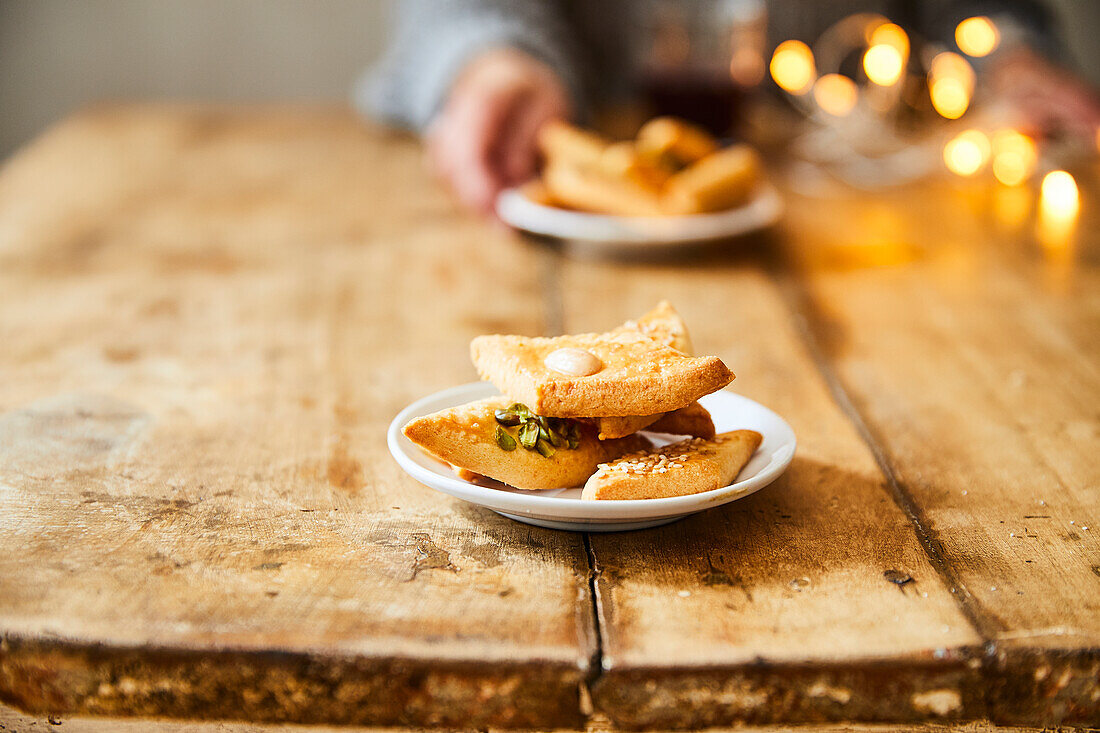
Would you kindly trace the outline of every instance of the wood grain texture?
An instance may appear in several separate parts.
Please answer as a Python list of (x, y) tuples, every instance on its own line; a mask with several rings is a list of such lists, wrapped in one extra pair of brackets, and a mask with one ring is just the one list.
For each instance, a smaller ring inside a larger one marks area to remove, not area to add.
[(604, 672), (594, 688), (595, 704), (621, 726), (644, 728), (848, 719), (893, 720), (951, 719), (981, 716), (983, 701), (976, 666), (980, 640), (925, 557), (906, 516), (892, 503), (872, 454), (834, 402), (799, 338), (777, 287), (760, 268), (756, 253), (740, 259), (713, 257), (689, 268), (653, 265), (630, 267), (574, 262), (565, 265), (562, 281), (567, 330), (590, 330), (640, 312), (659, 297), (667, 297), (682, 311), (698, 353), (719, 355), (738, 376), (731, 389), (772, 407), (790, 421), (800, 441), (794, 463), (782, 480), (751, 497), (652, 532), (591, 536), (596, 567)]
[[(1028, 200), (1000, 200), (1014, 192), (960, 184), (957, 188), (932, 186), (881, 195), (874, 206), (855, 196), (795, 201), (784, 242), (793, 265), (789, 286), (814, 335), (817, 347), (895, 475), (897, 497), (921, 528), (926, 548), (939, 559), (963, 606), (988, 644), (991, 716), (1002, 722), (1100, 724), (1100, 397), (1100, 278), (1097, 212), (1086, 204), (1076, 243), (1047, 249), (1036, 243), (1034, 219), (1018, 208)], [(875, 267), (853, 266), (853, 252), (880, 258)]]
[(412, 141), (370, 129), (342, 110), (143, 107), (94, 110), (61, 124), (13, 160), (0, 176), (0, 472), (0, 698), (34, 711), (372, 724), (538, 726), (575, 725), (582, 719), (578, 696), (595, 650), (585, 551), (578, 536), (529, 528), (431, 493), (401, 472), (385, 449), (386, 424), (403, 405), (429, 392), (476, 378), (467, 358), (467, 340), (481, 332), (545, 330), (539, 255), (459, 212), (428, 180)]
[[(59, 716), (31, 716), (0, 705), (0, 730), (12, 733), (39, 733), (44, 730), (58, 730), (67, 733), (291, 733), (295, 731), (303, 733), (394, 733), (395, 729), (354, 727), (308, 726), (230, 722), (159, 721), (147, 719), (97, 718)], [(855, 725), (839, 725), (783, 727), (740, 727), (735, 730), (739, 733), (1042, 733), (1039, 729), (998, 727), (987, 723), (974, 723), (959, 727), (932, 725), (909, 726)], [(609, 733), (614, 730), (605, 719), (595, 716), (585, 727), (586, 733)]]
[[(0, 705), (0, 730), (15, 733), (38, 733), (43, 730), (60, 730), (66, 733), (290, 733), (297, 731), (304, 733), (393, 733), (396, 729), (354, 727), (306, 726), (236, 722), (159, 721), (147, 719), (91, 718), (60, 716), (31, 716)], [(762, 727), (746, 726), (733, 729), (713, 729), (718, 733), (791, 733), (1049, 733), (1050, 729), (1003, 727), (984, 722), (954, 726), (932, 724), (911, 726), (860, 724)], [(604, 717), (596, 715), (584, 727), (585, 733), (610, 733), (615, 730)]]
[[(424, 174), (415, 144), (334, 109), (141, 106), (88, 111), (55, 127), (0, 170), (0, 584), (0, 698), (37, 713), (200, 717), (337, 724), (547, 728), (583, 724), (581, 687), (591, 681), (595, 704), (623, 727), (864, 721), (994, 721), (1039, 725), (1100, 723), (1100, 550), (1098, 544), (1100, 285), (1093, 199), (1075, 252), (1036, 249), (1030, 220), (1008, 218), (986, 191), (926, 186), (891, 194), (793, 201), (778, 237), (743, 243), (742, 253), (700, 252), (674, 263), (593, 264), (530, 245), (459, 211)], [(530, 528), (434, 494), (405, 476), (387, 455), (383, 433), (392, 415), (415, 397), (476, 378), (465, 351), (472, 335), (604, 329), (644, 312), (662, 297), (681, 308), (701, 352), (718, 353), (739, 376), (732, 388), (773, 408), (793, 423), (801, 445), (784, 479), (742, 501), (658, 530), (590, 538)], [(111, 720), (78, 719), (89, 730), (113, 730)]]

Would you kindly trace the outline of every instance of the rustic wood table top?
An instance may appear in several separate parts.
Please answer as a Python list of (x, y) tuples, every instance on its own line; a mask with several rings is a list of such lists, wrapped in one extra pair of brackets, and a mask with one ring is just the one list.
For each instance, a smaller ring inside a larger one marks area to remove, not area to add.
[[(369, 725), (579, 727), (592, 709), (624, 728), (847, 721), (990, 721), (1015, 725), (1100, 724), (1100, 246), (1095, 198), (1088, 195), (1071, 244), (1037, 243), (1030, 192), (954, 180), (864, 194), (827, 187), (820, 195), (787, 193), (787, 217), (774, 233), (670, 259), (631, 263), (584, 259), (505, 231), (462, 211), (426, 174), (414, 140), (367, 125), (344, 109), (117, 106), (83, 112), (54, 127), (3, 166), (0, 187), (0, 699), (33, 713), (211, 718)], [(414, 398), (475, 379), (466, 344), (479, 333), (549, 334), (609, 328), (666, 298), (682, 311), (700, 353), (716, 353), (739, 375), (732, 389), (777, 410), (797, 431), (799, 452), (784, 478), (756, 495), (656, 530), (589, 536), (525, 526), (426, 489), (402, 472), (385, 448), (387, 422)]]

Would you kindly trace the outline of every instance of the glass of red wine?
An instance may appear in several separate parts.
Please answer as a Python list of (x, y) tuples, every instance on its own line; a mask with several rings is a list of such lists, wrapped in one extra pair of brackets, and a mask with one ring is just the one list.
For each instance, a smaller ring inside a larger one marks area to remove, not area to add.
[(638, 89), (651, 115), (672, 115), (694, 122), (720, 137), (728, 136), (736, 123), (746, 94), (762, 80), (765, 72), (766, 10), (763, 0), (647, 0), (643, 7), (635, 67)]

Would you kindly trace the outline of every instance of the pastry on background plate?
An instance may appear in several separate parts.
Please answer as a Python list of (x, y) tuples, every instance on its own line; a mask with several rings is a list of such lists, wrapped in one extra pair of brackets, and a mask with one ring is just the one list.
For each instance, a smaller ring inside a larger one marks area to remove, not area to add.
[(720, 212), (737, 208), (748, 201), (761, 175), (760, 161), (754, 150), (743, 144), (722, 149), (716, 139), (703, 129), (677, 118), (662, 117), (651, 120), (641, 127), (635, 139), (613, 142), (603, 136), (558, 120), (545, 123), (538, 133), (539, 148), (545, 163), (538, 186), (525, 186), (531, 200), (549, 206), (624, 217), (662, 217)]

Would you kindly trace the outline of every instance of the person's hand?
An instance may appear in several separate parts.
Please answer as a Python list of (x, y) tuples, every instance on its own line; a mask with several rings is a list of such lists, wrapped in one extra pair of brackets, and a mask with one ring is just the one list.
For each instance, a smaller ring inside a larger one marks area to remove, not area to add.
[(1100, 126), (1100, 102), (1095, 91), (1069, 71), (1052, 63), (1042, 56), (1026, 47), (1015, 49), (991, 69), (994, 89), (1007, 100), (1021, 115), (1030, 129), (1042, 135), (1063, 132), (1093, 140)]
[(480, 211), (490, 211), (498, 191), (508, 186), (524, 182), (534, 175), (537, 161), (536, 135), (542, 124), (550, 119), (565, 118), (570, 110), (568, 94), (563, 83), (547, 65), (516, 49), (496, 49), (480, 55), (466, 66), (454, 84), (441, 111), (429, 126), (426, 137), (428, 159), (435, 172), (450, 184), (464, 203)]

